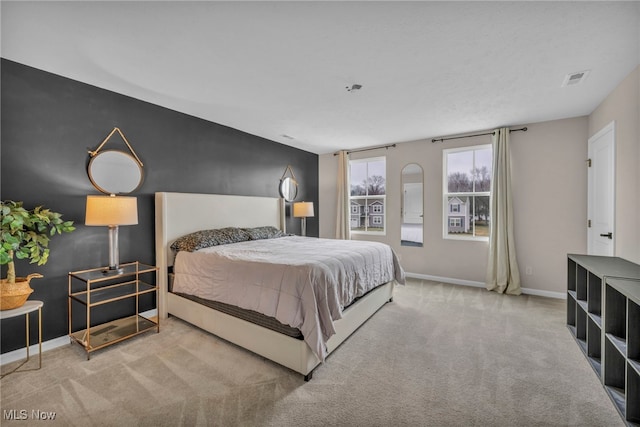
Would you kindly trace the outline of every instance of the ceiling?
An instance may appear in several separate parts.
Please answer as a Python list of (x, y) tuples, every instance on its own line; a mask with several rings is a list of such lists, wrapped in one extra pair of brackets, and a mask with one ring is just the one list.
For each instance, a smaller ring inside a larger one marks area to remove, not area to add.
[[(489, 129), (587, 115), (640, 63), (640, 2), (276, 2), (145, 2), (13, 2), (1, 1), (1, 54), (4, 58), (130, 96), (318, 154)], [(567, 73), (591, 70), (582, 84), (560, 87)], [(363, 86), (358, 90), (346, 90), (356, 84)]]

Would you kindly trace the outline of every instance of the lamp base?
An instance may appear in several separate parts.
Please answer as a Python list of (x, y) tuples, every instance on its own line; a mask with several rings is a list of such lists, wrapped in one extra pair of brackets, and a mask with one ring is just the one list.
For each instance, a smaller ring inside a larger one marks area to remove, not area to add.
[(117, 267), (109, 267), (102, 270), (103, 275), (118, 275), (123, 274), (123, 268)]
[(104, 269), (103, 272), (104, 275), (118, 275), (123, 273), (123, 269), (119, 265), (119, 254), (118, 233), (118, 229), (119, 229), (117, 225), (109, 225), (109, 267)]

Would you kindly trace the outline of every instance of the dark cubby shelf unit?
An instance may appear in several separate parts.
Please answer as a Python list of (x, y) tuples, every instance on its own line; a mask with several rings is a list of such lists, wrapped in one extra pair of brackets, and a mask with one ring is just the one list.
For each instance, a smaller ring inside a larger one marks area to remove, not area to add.
[(640, 265), (615, 257), (580, 255), (568, 254), (567, 287), (567, 327), (594, 370), (621, 416), (628, 425), (640, 425)]

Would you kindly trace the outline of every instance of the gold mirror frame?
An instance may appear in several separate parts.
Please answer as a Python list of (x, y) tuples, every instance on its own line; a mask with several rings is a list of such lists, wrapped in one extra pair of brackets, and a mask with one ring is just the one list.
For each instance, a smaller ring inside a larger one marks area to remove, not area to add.
[[(290, 165), (288, 165), (280, 180), (279, 189), (280, 196), (287, 202), (293, 202), (297, 196), (298, 190), (298, 183), (296, 179), (292, 169)], [(291, 176), (287, 176), (288, 173)]]
[(297, 196), (298, 188), (297, 182), (293, 178), (289, 177), (284, 177), (286, 178), (281, 179), (279, 189), (281, 197), (287, 202), (293, 202)]
[[(87, 166), (87, 173), (90, 180), (94, 187), (101, 192), (107, 194), (128, 194), (140, 188), (144, 180), (144, 174), (143, 165), (124, 135), (116, 126), (107, 137), (102, 142), (96, 150), (88, 152), (91, 158)], [(115, 133), (118, 133), (130, 151), (130, 153), (118, 150), (106, 150), (100, 151)]]
[(142, 166), (138, 163), (132, 155), (118, 150), (105, 150), (92, 157), (88, 164), (87, 171), (90, 180), (96, 189), (105, 194), (128, 194), (138, 189), (142, 185), (144, 178), (144, 174)]

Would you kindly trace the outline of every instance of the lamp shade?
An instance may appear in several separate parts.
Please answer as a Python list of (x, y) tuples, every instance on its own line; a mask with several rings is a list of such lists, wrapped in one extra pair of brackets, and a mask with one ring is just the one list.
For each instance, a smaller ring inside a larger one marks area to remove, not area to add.
[(137, 197), (121, 196), (91, 196), (87, 196), (86, 205), (85, 225), (90, 226), (130, 225), (138, 224), (137, 201)]
[(293, 204), (293, 217), (314, 217), (314, 207), (312, 202), (297, 202)]

